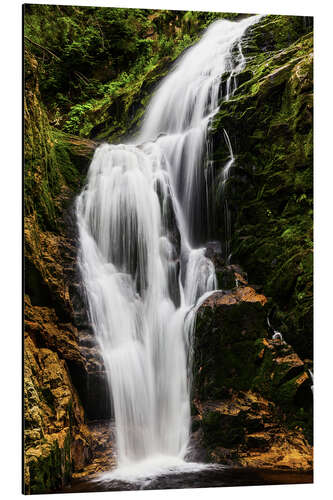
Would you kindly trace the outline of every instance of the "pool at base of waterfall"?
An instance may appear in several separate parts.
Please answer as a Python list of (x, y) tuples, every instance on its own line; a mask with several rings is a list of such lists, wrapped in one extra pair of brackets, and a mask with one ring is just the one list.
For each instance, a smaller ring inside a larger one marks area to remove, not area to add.
[(313, 472), (290, 471), (261, 469), (241, 468), (212, 464), (185, 463), (165, 468), (158, 473), (156, 468), (143, 476), (135, 478), (135, 470), (127, 471), (129, 475), (125, 477), (125, 470), (106, 473), (92, 479), (86, 478), (74, 481), (60, 491), (63, 493), (103, 492), (110, 491), (143, 490), (176, 489), (197, 488), (274, 485), (293, 484), (308, 484), (313, 483)]

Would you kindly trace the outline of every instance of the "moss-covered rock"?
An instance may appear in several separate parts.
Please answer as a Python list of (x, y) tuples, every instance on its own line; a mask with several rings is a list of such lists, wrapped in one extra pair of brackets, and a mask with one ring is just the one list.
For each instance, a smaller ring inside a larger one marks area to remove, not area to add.
[(85, 414), (78, 392), (84, 394), (86, 366), (84, 354), (80, 351), (78, 331), (74, 324), (75, 283), (77, 279), (75, 265), (76, 252), (75, 235), (68, 236), (72, 228), (68, 214), (73, 197), (81, 187), (95, 143), (62, 133), (51, 127), (45, 108), (40, 99), (37, 61), (30, 52), (26, 50), (25, 57), (25, 163), (24, 167), (25, 209), (24, 231), (25, 241), (25, 295), (24, 424), (25, 493), (45, 493), (61, 487), (70, 480), (72, 473), (83, 468), (90, 461), (92, 444), (89, 430), (85, 423)]
[[(280, 339), (272, 340), (268, 338), (265, 314), (266, 302), (264, 296), (257, 294), (250, 286), (242, 286), (226, 293), (216, 292), (198, 309), (195, 333), (193, 398), (199, 406), (209, 401), (224, 400), (226, 405), (232, 396), (235, 401), (239, 392), (250, 390), (264, 398), (268, 403), (276, 407), (280, 413), (280, 418), (289, 429), (302, 428), (308, 441), (312, 444), (312, 398), (311, 383), (307, 368), (291, 346)], [(210, 446), (215, 445), (227, 448), (243, 442), (244, 435), (239, 431), (245, 422), (243, 413), (238, 411), (236, 420), (234, 412), (232, 419), (221, 416), (221, 412), (214, 412), (202, 413), (202, 424), (206, 442)], [(247, 423), (249, 433), (261, 430), (262, 407), (258, 406), (257, 416), (260, 420)], [(247, 443), (250, 449), (254, 441)]]
[(256, 370), (256, 360), (258, 352), (256, 340), (267, 336), (264, 307), (265, 300), (264, 296), (257, 294), (249, 287), (240, 287), (232, 293), (215, 293), (200, 307), (197, 314), (194, 350), (194, 396), (204, 400), (220, 398), (232, 388), (242, 390), (249, 389)]
[[(313, 208), (312, 179), (312, 92), (313, 38), (310, 23), (302, 18), (286, 16), (267, 16), (249, 30), (243, 53), (249, 58), (246, 68), (239, 76), (238, 89), (230, 99), (221, 103), (220, 110), (212, 123), (213, 159), (217, 174), (225, 163), (228, 151), (221, 132), (224, 128), (228, 131), (236, 159), (225, 191), (232, 220), (232, 259), (245, 268), (252, 282), (262, 285), (265, 293), (276, 307), (274, 323), (301, 356), (312, 358), (312, 268), (313, 246), (312, 240)], [(224, 221), (223, 200), (218, 189), (215, 196), (217, 237), (224, 241)]]
[(244, 420), (243, 415), (239, 413), (233, 414), (228, 414), (217, 411), (209, 411), (203, 414), (202, 425), (206, 446), (211, 447), (217, 445), (227, 448), (231, 448), (240, 444), (244, 441)]
[(91, 141), (64, 134), (51, 127), (46, 110), (41, 101), (38, 76), (39, 72), (38, 62), (31, 52), (26, 49), (24, 58), (25, 66), (24, 133), (24, 175), (25, 217), (34, 217), (42, 229), (50, 229), (54, 231), (59, 225), (59, 219), (68, 201), (72, 199), (74, 193), (78, 192), (83, 182), (87, 167), (87, 162), (91, 157), (96, 144)]

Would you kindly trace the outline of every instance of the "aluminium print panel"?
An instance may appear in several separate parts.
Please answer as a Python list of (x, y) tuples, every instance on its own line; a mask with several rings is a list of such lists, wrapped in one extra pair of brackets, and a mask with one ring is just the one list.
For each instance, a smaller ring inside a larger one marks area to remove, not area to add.
[(312, 326), (313, 124), (313, 18), (297, 16), (28, 4), (24, 6), (24, 260), (24, 494), (311, 483), (313, 467), (313, 336)]

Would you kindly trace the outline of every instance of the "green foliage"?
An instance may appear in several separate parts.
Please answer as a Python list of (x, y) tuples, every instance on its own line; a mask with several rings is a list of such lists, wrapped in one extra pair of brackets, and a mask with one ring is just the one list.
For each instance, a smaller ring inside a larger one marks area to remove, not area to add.
[[(80, 128), (80, 125), (88, 112), (92, 110), (93, 106), (92, 102), (87, 102), (82, 104), (78, 104), (71, 107), (69, 114), (68, 112), (68, 117), (63, 127), (64, 131), (75, 134), (79, 132)], [(81, 135), (85, 135), (84, 133)]]
[(45, 108), (40, 99), (36, 77), (37, 71), (36, 61), (28, 51), (25, 55), (26, 73), (25, 120), (25, 155), (24, 184), (25, 206), (25, 216), (36, 216), (41, 228), (56, 230), (59, 216), (63, 210), (65, 201), (69, 195), (69, 187), (74, 192), (79, 189), (82, 179), (78, 158), (73, 154), (69, 138), (64, 134), (50, 126)]
[(170, 64), (186, 48), (196, 41), (204, 28), (216, 18), (234, 18), (238, 14), (230, 14), (138, 9), (103, 8), (27, 4), (25, 8), (25, 18), (24, 31), (26, 45), (38, 60), (39, 76), (39, 84), (42, 100), (46, 107), (49, 118), (52, 125), (67, 132), (87, 137), (108, 138), (117, 138), (128, 131), (128, 125), (133, 126), (141, 118), (146, 99), (141, 102), (151, 91), (153, 86), (166, 72)]

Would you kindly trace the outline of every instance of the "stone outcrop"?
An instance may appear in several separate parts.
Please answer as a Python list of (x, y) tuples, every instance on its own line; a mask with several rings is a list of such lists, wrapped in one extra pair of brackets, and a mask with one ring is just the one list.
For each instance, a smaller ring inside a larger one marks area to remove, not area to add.
[(25, 462), (25, 493), (44, 493), (63, 486), (70, 478), (73, 471), (80, 470), (87, 464), (91, 456), (92, 436), (85, 422), (84, 411), (76, 390), (73, 386), (65, 361), (60, 359), (56, 351), (46, 348), (38, 348), (30, 335), (26, 335), (24, 349), (24, 405), (25, 417), (24, 440)]
[[(36, 281), (27, 287), (29, 291), (33, 289), (34, 293), (25, 296), (25, 391), (24, 395), (25, 407), (25, 492), (39, 493), (58, 489), (71, 479), (73, 474), (82, 470), (91, 460), (94, 450), (92, 436), (86, 424), (89, 419), (110, 417), (110, 399), (103, 361), (82, 303), (82, 295), (75, 263), (75, 249), (70, 238), (39, 231), (38, 235), (42, 251), (26, 255), (30, 270), (35, 269), (28, 276)], [(61, 252), (67, 248), (67, 258)], [(29, 244), (29, 234), (26, 239), (27, 249)]]
[(298, 428), (290, 429), (281, 419), (280, 411), (274, 403), (251, 391), (239, 392), (232, 391), (228, 398), (218, 401), (196, 402), (197, 414), (193, 421), (199, 438), (208, 451), (208, 459), (214, 462), (234, 466), (242, 466), (267, 469), (312, 470), (313, 464), (312, 448), (304, 437), (302, 430)]
[(308, 470), (312, 468), (312, 418), (312, 395), (310, 378), (304, 363), (290, 346), (280, 339), (275, 340), (269, 339), (266, 327), (266, 297), (249, 287), (240, 269), (234, 270), (235, 278), (242, 285), (225, 292), (215, 292), (200, 307), (197, 314), (194, 353), (194, 380), (193, 385), (194, 405), (193, 430), (198, 433), (198, 438), (207, 449), (209, 459), (223, 463), (272, 468), (283, 468)]
[(115, 440), (114, 439), (114, 430), (110, 422), (104, 421), (102, 422), (93, 422), (90, 426), (90, 430), (93, 436), (92, 449), (92, 459), (88, 465), (78, 472), (74, 472), (72, 476), (74, 480), (79, 480), (89, 476), (90, 479), (96, 476), (100, 473), (114, 468), (116, 464), (116, 457), (114, 447)]
[(40, 100), (37, 60), (27, 51), (25, 57), (26, 72), (25, 113), (25, 213), (24, 228), (25, 250), (25, 296), (24, 305), (25, 325), (24, 371), (24, 436), (25, 482), (24, 489), (26, 493), (43, 493), (60, 488), (92, 460), (93, 440), (87, 424), (89, 418), (110, 417), (110, 402), (103, 363), (88, 320), (76, 261), (77, 247), (77, 233), (74, 216), (73, 203), (76, 192), (81, 187), (88, 163), (96, 144), (91, 141), (64, 134), (52, 129)]

